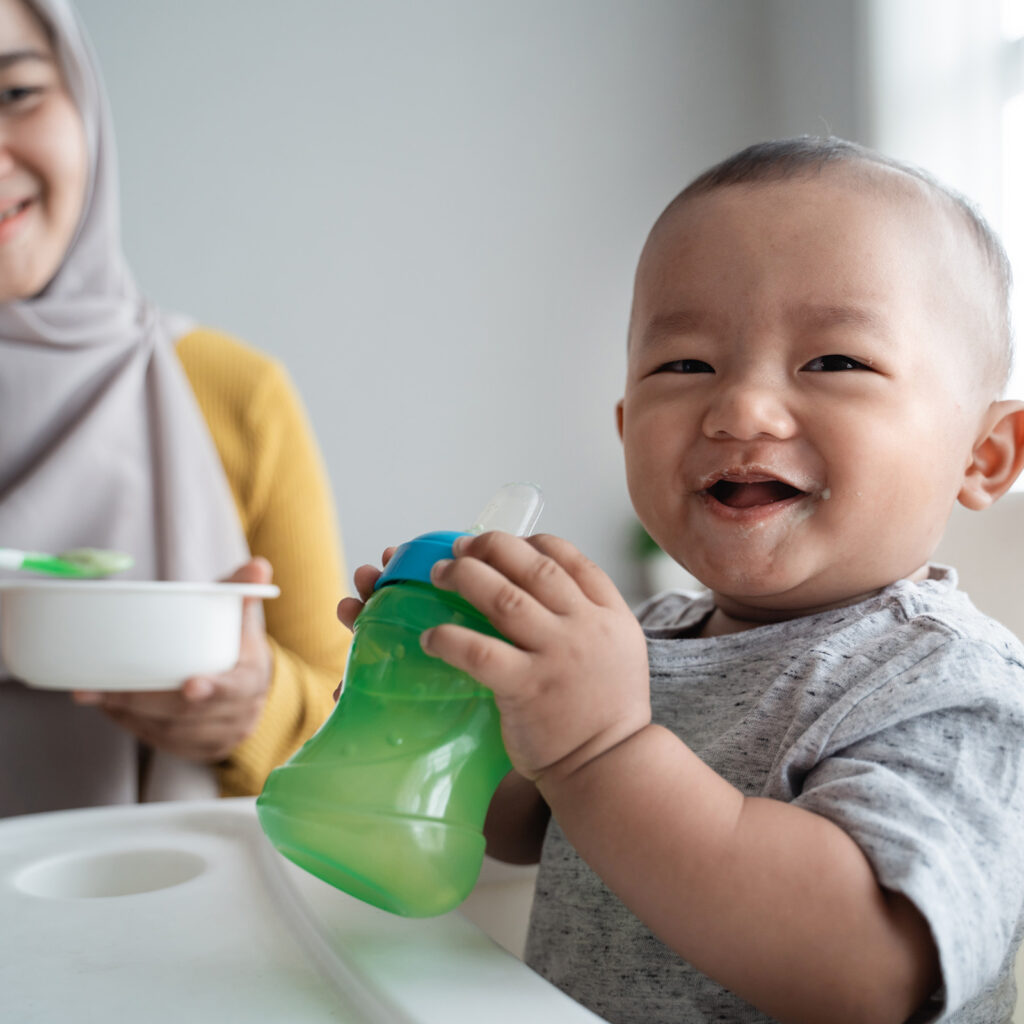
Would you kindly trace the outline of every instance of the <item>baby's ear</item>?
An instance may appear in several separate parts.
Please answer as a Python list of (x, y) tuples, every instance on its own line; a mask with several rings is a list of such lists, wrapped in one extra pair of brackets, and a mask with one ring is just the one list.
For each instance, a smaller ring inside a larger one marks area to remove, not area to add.
[(1008, 490), (1024, 467), (1024, 402), (1008, 400), (993, 403), (988, 410), (984, 423), (985, 429), (974, 447), (971, 461), (967, 467), (958, 500), (965, 507), (972, 510), (986, 509)]

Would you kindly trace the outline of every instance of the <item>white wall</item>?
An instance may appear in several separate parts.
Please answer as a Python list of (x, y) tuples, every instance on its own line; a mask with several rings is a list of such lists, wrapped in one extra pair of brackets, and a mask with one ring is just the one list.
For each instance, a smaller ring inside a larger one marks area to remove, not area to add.
[(286, 362), (305, 399), (335, 488), (350, 566), (377, 559), (382, 547), (425, 530), (466, 525), (495, 488), (509, 479), (534, 479), (548, 495), (541, 528), (570, 537), (607, 569), (629, 595), (637, 586), (628, 557), (630, 513), (612, 413), (620, 389), (632, 269), (650, 221), (692, 175), (733, 150), (768, 134), (856, 130), (850, 83), (854, 0), (809, 5), (787, 0), (516, 0), (292, 0), (79, 0), (103, 64), (117, 123), (122, 166), (125, 246), (142, 286), (157, 300), (243, 337)]

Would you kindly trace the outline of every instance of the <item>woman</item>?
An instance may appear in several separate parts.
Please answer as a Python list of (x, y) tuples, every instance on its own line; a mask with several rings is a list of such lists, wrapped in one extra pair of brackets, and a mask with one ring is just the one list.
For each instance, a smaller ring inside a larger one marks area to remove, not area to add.
[(332, 615), (344, 580), (332, 504), (319, 454), (298, 399), (280, 366), (236, 341), (156, 309), (138, 290), (121, 254), (114, 142), (109, 112), (91, 47), (66, 0), (0, 0), (0, 538), (5, 546), (52, 551), (94, 545), (133, 553), (136, 578), (269, 581), (272, 568), (282, 596), (266, 605), (266, 624), (255, 600), (245, 611), (239, 664), (217, 678), (195, 678), (171, 693), (56, 693), (23, 687), (0, 666), (0, 815), (141, 800), (256, 793), (266, 774), (314, 731), (332, 707), (331, 694), (342, 672), (349, 639)]

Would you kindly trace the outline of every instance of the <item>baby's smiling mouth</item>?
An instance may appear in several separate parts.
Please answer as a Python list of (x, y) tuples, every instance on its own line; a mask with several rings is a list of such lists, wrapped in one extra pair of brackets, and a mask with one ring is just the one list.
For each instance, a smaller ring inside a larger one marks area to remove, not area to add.
[(804, 497), (808, 493), (784, 481), (774, 478), (762, 476), (744, 478), (727, 476), (718, 479), (704, 489), (703, 493), (711, 499), (727, 507), (735, 509), (746, 509), (767, 506), (799, 497)]

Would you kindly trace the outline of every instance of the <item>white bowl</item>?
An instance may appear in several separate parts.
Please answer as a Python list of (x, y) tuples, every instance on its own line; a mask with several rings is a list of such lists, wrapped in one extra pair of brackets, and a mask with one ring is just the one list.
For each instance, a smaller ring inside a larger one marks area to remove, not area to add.
[(0, 657), (8, 673), (35, 687), (65, 690), (173, 690), (192, 676), (224, 672), (235, 665), (239, 656), (243, 597), (271, 598), (280, 594), (276, 586), (259, 584), (92, 580), (34, 580), (0, 582)]

